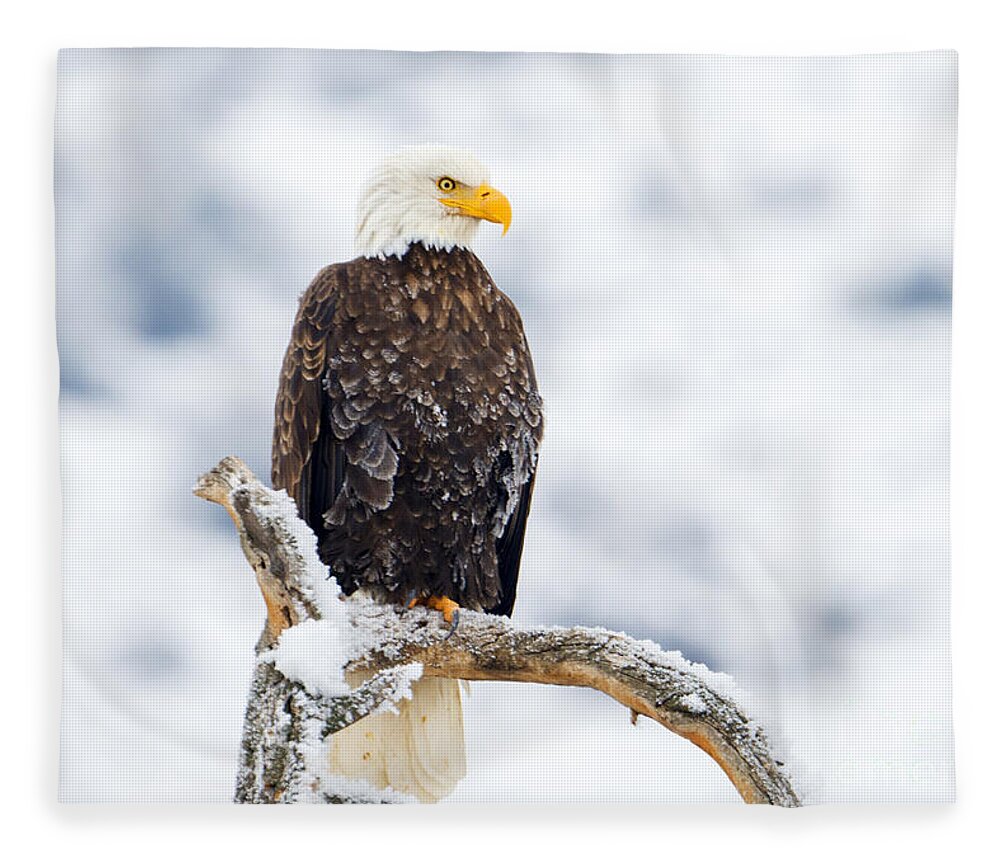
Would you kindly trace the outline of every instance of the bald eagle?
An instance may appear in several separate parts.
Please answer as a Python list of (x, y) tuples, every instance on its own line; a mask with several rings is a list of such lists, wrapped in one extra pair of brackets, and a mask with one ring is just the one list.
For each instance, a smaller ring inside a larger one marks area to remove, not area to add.
[[(542, 403), (519, 312), (468, 247), (481, 220), (510, 227), (511, 207), (506, 197), (490, 185), (486, 169), (470, 154), (445, 146), (416, 146), (394, 153), (374, 172), (359, 198), (356, 233), (357, 258), (322, 269), (302, 296), (278, 383), (272, 451), (272, 483), (288, 492), (317, 536), (320, 556), (347, 595), (359, 593), (407, 607), (419, 602), (442, 612), (445, 624), (456, 621), (459, 607), (509, 616), (514, 606), (520, 561), (543, 427)], [(449, 793), (466, 772), (459, 682), (428, 677), (417, 682), (398, 714), (369, 716), (330, 738), (329, 760), (331, 772), (434, 802)]]

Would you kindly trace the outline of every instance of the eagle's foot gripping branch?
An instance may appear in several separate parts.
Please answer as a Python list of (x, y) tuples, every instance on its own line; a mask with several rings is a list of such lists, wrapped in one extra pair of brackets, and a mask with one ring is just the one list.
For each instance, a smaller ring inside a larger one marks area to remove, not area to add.
[(459, 621), (459, 604), (447, 597), (431, 595), (424, 597), (412, 596), (407, 603), (407, 608), (412, 608), (417, 605), (424, 605), (430, 609), (440, 611), (445, 622), (449, 624), (449, 631), (444, 639), (450, 638), (457, 628)]

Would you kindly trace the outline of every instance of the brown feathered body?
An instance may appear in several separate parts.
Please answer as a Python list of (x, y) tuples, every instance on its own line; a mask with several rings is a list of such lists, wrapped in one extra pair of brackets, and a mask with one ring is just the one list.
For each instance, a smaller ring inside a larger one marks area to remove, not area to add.
[(320, 555), (347, 594), (363, 586), (385, 599), (401, 601), (412, 594), (447, 596), (465, 607), (509, 615), (514, 603), (521, 552), (543, 426), (542, 405), (520, 316), (510, 299), (498, 289), (479, 259), (467, 249), (433, 250), (416, 243), (401, 257), (361, 258), (323, 268), (302, 297), (282, 369), (276, 404), (272, 470), (273, 486), (287, 490), (318, 537)]

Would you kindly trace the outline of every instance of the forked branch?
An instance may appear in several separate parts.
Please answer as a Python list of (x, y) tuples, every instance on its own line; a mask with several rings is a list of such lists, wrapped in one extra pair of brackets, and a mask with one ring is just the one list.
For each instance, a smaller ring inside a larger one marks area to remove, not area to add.
[[(593, 688), (699, 746), (719, 764), (746, 802), (792, 807), (801, 803), (761, 727), (749, 716), (732, 679), (687, 662), (678, 652), (664, 652), (654, 644), (596, 628), (524, 628), (502, 618), (463, 610), (458, 630), (448, 639), (439, 615), (419, 608), (406, 611), (366, 599), (330, 602), (325, 569), (316, 557), (314, 539), (287, 496), (264, 487), (240, 459), (228, 456), (199, 480), (194, 493), (225, 507), (236, 525), (245, 555), (255, 571), (267, 608), (267, 621), (258, 648), (259, 659), (247, 708), (237, 800), (241, 802), (391, 802), (401, 797), (334, 781), (323, 774), (321, 747), (325, 736), (398, 699), (416, 674), (471, 680), (515, 681)], [(332, 670), (377, 669), (371, 680), (349, 692), (320, 691), (306, 679), (290, 678), (277, 669), (271, 655), (284, 630), (308, 620), (327, 624), (332, 614), (349, 629), (354, 645), (347, 653), (329, 654)]]

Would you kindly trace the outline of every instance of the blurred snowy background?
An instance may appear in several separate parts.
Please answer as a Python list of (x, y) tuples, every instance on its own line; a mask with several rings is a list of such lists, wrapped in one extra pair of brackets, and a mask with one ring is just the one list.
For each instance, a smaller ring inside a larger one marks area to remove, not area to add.
[[(263, 607), (227, 517), (189, 493), (195, 478), (225, 454), (238, 454), (267, 476), (274, 386), (299, 294), (321, 266), (351, 257), (355, 195), (372, 164), (400, 144), (433, 141), (466, 147), (479, 156), (514, 206), (511, 232), (482, 229), (475, 250), (522, 311), (547, 407), (547, 429), (515, 616), (523, 622), (580, 623), (624, 630), (735, 676), (777, 728), (809, 801), (944, 800), (953, 795), (948, 627), (948, 396), (956, 57), (950, 53), (799, 59), (209, 50), (70, 50), (60, 55), (56, 152), (59, 347), (61, 359), (65, 674), (61, 779), (63, 800), (230, 800), (242, 713)], [(479, 683), (467, 705), (470, 774), (453, 800), (738, 800), (719, 769), (695, 747), (590, 692)]]

